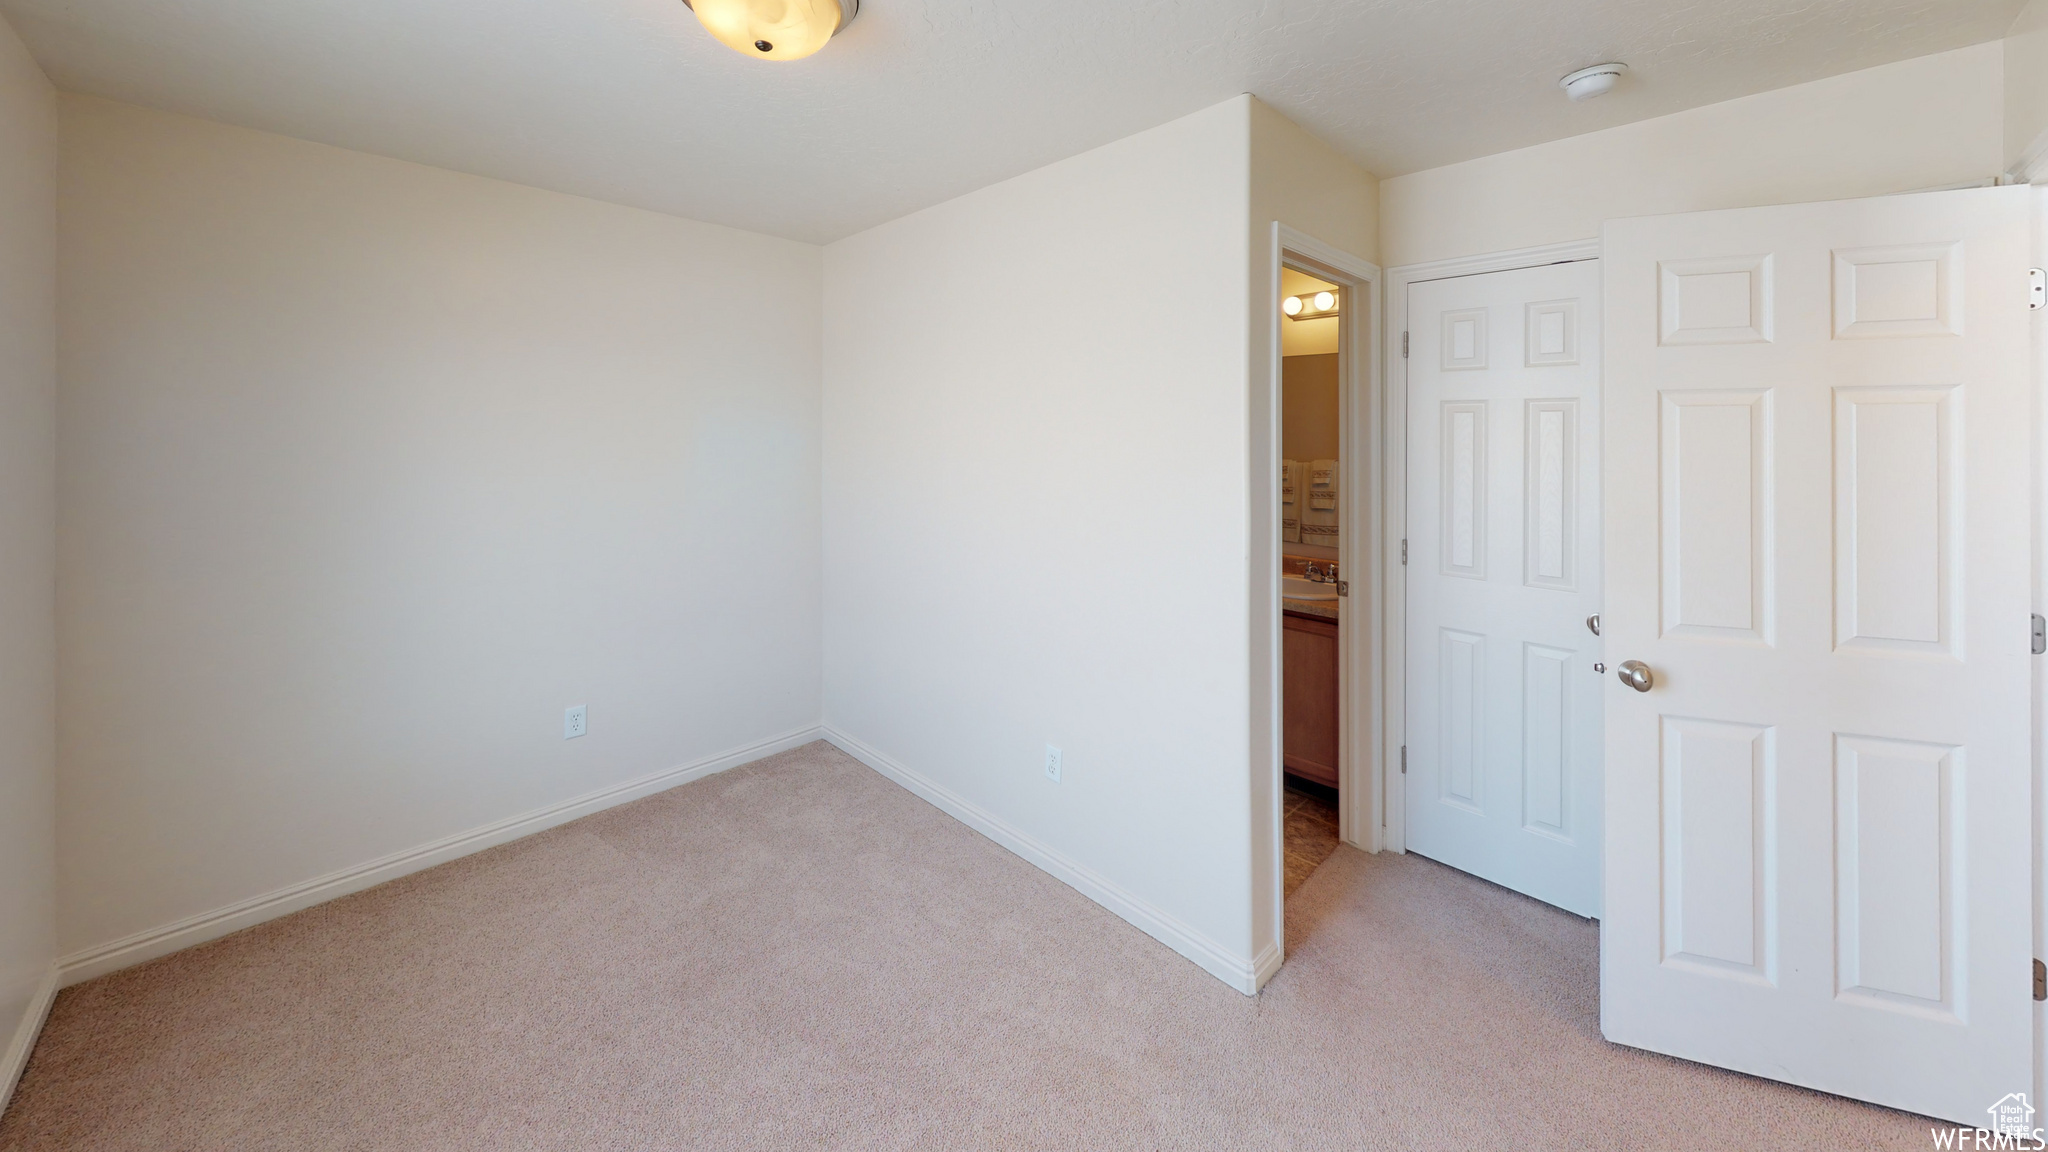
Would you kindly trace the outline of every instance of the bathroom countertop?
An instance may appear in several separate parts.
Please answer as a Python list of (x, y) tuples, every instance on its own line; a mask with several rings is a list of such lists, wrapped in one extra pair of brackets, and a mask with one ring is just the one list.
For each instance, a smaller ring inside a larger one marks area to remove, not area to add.
[(1340, 619), (1340, 608), (1341, 600), (1323, 600), (1317, 601), (1292, 599), (1283, 597), (1282, 606), (1284, 611), (1336, 621)]

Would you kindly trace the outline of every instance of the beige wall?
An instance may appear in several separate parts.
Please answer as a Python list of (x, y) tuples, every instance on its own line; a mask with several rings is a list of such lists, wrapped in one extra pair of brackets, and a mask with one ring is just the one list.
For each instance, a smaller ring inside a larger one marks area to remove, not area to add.
[(2048, 163), (2048, 0), (2032, 0), (2021, 12), (2003, 43), (2004, 121), (2004, 164), (2010, 168), (2030, 161), (2035, 165)]
[[(833, 243), (825, 253), (825, 703), (836, 737), (1230, 983), (1245, 987), (1253, 964), (1247, 831), (1245, 399), (1247, 100), (1243, 97)], [(1128, 281), (1141, 268), (1149, 288), (1136, 305), (1104, 306), (1105, 292)], [(1053, 784), (1041, 771), (1047, 743), (1064, 750), (1064, 780)]]
[(31, 1016), (56, 955), (54, 558), (55, 550), (55, 295), (57, 94), (7, 25), (0, 22), (0, 1110), (6, 1106), (34, 1020)]
[(1865, 196), (1988, 179), (2004, 168), (2002, 125), (2004, 46), (1993, 42), (1808, 83), (1494, 156), (1388, 179), (1381, 184), (1381, 249), (1388, 267), (1595, 237), (1604, 220), (1628, 216)]
[[(819, 248), (90, 98), (64, 97), (61, 177), (60, 678), (62, 944), (81, 950), (816, 724), (819, 712)], [(563, 708), (588, 704), (589, 735), (562, 739)]]
[(1271, 107), (1254, 98), (1249, 100), (1251, 195), (1255, 227), (1277, 220), (1367, 262), (1378, 261), (1380, 180)]
[(1282, 458), (1302, 461), (1340, 458), (1339, 393), (1338, 354), (1321, 354), (1283, 357)]

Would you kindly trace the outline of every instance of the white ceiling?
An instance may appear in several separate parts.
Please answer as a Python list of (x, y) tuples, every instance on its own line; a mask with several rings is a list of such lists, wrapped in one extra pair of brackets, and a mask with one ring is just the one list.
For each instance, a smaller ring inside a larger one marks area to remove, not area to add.
[[(748, 60), (712, 41), (679, 0), (0, 0), (0, 7), (59, 86), (377, 153), (809, 241), (828, 241), (1250, 91), (1384, 177), (2002, 36), (2024, 0), (865, 0), (860, 18), (820, 55), (789, 65)], [(1615, 58), (1633, 67), (1613, 96), (1574, 106), (1554, 86), (1564, 72)]]

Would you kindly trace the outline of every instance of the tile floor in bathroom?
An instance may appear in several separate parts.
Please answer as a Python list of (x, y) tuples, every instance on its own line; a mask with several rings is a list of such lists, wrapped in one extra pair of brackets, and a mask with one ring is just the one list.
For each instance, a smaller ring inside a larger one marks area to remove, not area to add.
[(1291, 896), (1331, 854), (1339, 842), (1338, 794), (1335, 789), (1300, 779), (1290, 774), (1284, 777), (1283, 822), (1285, 841), (1285, 895)]

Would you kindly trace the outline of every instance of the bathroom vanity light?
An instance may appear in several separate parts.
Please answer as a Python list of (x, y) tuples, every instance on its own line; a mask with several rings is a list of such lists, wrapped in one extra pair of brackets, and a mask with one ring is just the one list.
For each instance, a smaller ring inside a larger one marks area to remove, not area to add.
[(816, 52), (857, 16), (860, 0), (683, 0), (717, 41), (750, 57), (782, 61), (801, 59)]
[(1290, 319), (1305, 320), (1326, 318), (1339, 314), (1341, 301), (1337, 292), (1326, 290), (1308, 294), (1286, 296), (1282, 302), (1282, 310)]

